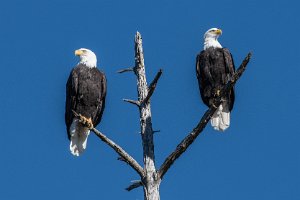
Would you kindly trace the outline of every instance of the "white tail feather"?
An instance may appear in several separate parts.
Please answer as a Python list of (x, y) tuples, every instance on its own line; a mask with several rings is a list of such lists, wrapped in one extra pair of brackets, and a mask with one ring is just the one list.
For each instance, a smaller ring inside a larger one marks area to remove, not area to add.
[(71, 153), (75, 156), (79, 156), (83, 153), (86, 148), (87, 144), (87, 139), (90, 132), (88, 128), (82, 126), (78, 121), (78, 119), (75, 119), (72, 124), (70, 128), (70, 132), (71, 136), (70, 141), (71, 139), (70, 145), (70, 149)]
[[(218, 108), (213, 115), (211, 119), (211, 124), (215, 130), (222, 131), (224, 131), (229, 127), (230, 123), (230, 112), (226, 110), (229, 110), (227, 109), (223, 109), (223, 107), (222, 103)], [(226, 105), (224, 106), (225, 108), (226, 106)], [(225, 110), (227, 111), (224, 111)]]

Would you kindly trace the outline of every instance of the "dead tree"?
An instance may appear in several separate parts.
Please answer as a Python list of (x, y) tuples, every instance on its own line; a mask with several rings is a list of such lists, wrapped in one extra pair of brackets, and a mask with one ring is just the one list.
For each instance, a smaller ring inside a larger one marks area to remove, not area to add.
[[(94, 128), (91, 129), (100, 139), (116, 151), (120, 155), (119, 159), (127, 163), (137, 172), (140, 177), (140, 180), (135, 182), (125, 189), (129, 191), (143, 185), (144, 193), (144, 200), (160, 200), (159, 188), (161, 181), (168, 170), (174, 163), (187, 149), (195, 140), (197, 137), (203, 130), (209, 121), (211, 117), (221, 103), (221, 98), (225, 96), (228, 91), (234, 86), (245, 70), (248, 63), (251, 57), (251, 53), (248, 54), (231, 79), (221, 91), (219, 96), (214, 103), (215, 107), (209, 108), (204, 114), (194, 129), (178, 144), (176, 148), (165, 160), (162, 165), (158, 168), (155, 165), (154, 143), (153, 138), (154, 130), (153, 132), (152, 125), (150, 99), (156, 87), (158, 81), (162, 74), (161, 68), (149, 86), (148, 86), (146, 78), (142, 40), (141, 34), (138, 31), (135, 36), (135, 65), (133, 68), (129, 68), (118, 71), (119, 73), (130, 72), (134, 72), (137, 78), (137, 86), (138, 98), (137, 100), (123, 99), (124, 101), (132, 104), (138, 107), (140, 115), (140, 122), (143, 151), (143, 160), (144, 168), (131, 156), (119, 146), (98, 130)], [(79, 118), (82, 116), (78, 115), (76, 116)]]

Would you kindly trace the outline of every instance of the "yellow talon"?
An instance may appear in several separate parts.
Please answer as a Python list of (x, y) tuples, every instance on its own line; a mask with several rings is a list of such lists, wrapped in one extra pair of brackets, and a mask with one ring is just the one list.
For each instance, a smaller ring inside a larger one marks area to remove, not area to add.
[(92, 117), (88, 118), (86, 122), (86, 126), (90, 129), (94, 128), (93, 127), (93, 123), (91, 118)]
[(81, 123), (87, 127), (87, 128), (92, 129), (94, 127), (93, 124), (91, 117), (89, 118), (83, 117), (85, 116), (80, 115), (79, 118), (80, 118), (79, 121)]

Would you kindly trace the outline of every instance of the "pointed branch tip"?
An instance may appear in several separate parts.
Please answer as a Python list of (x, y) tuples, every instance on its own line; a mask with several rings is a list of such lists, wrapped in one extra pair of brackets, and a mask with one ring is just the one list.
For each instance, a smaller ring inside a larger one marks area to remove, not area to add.
[(123, 99), (123, 101), (133, 104), (137, 106), (140, 106), (140, 102), (138, 101), (127, 99)]
[(134, 71), (133, 67), (129, 68), (127, 68), (119, 70), (116, 72), (119, 73), (130, 72)]
[(117, 160), (124, 162), (128, 164), (129, 164), (127, 160), (122, 157), (118, 157)]
[(130, 191), (143, 185), (142, 181), (138, 180), (139, 181), (132, 181), (133, 183), (129, 186), (126, 188), (124, 188), (128, 191)]

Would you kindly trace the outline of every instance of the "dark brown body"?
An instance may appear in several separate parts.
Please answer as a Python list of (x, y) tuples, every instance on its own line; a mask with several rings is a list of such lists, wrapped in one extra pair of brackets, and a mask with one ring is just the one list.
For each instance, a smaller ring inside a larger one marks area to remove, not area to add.
[(67, 129), (69, 140), (70, 138), (70, 127), (73, 121), (74, 117), (72, 110), (73, 110), (77, 113), (82, 115), (87, 118), (91, 118), (93, 123), (95, 127), (100, 123), (103, 112), (105, 106), (106, 88), (106, 78), (103, 72), (99, 71), (96, 67), (92, 68), (87, 67), (82, 64), (78, 64), (71, 72), (69, 78), (66, 85), (66, 98), (65, 117), (65, 121)]
[[(197, 55), (196, 64), (196, 70), (199, 86), (201, 97), (204, 103), (210, 108), (213, 101), (212, 101), (216, 96), (218, 90), (221, 90), (224, 85), (228, 82), (235, 71), (235, 68), (232, 56), (227, 48), (215, 48), (211, 47), (202, 51)], [(231, 111), (233, 107), (235, 98), (234, 91), (234, 87), (223, 100), (228, 103), (225, 109), (230, 109), (227, 111)]]

